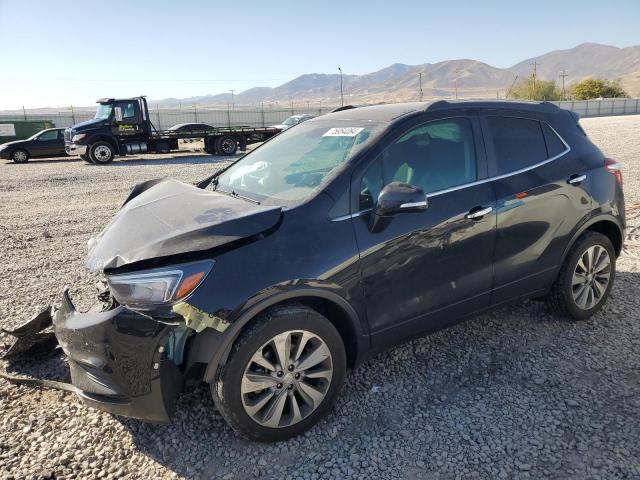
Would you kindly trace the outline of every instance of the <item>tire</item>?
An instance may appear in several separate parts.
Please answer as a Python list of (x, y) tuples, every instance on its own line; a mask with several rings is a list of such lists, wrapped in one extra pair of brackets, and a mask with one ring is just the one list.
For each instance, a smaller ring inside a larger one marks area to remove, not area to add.
[(84, 161), (88, 163), (92, 164), (93, 162), (88, 154), (83, 154), (79, 157)]
[(238, 143), (235, 137), (227, 135), (221, 137), (216, 144), (216, 149), (220, 155), (227, 156), (234, 155), (236, 152), (238, 147)]
[[(343, 341), (335, 327), (323, 316), (315, 311), (301, 305), (291, 305), (273, 309), (262, 314), (249, 324), (234, 343), (226, 362), (219, 366), (211, 386), (212, 397), (219, 411), (233, 430), (247, 439), (264, 442), (281, 441), (301, 434), (318, 422), (330, 411), (342, 386), (346, 367), (346, 355)], [(289, 338), (291, 347), (289, 355), (281, 355), (289, 360), (297, 358), (289, 368), (281, 367), (274, 340)], [(252, 361), (258, 357), (262, 359), (270, 358), (272, 371)], [(248, 380), (247, 374), (261, 379), (259, 383), (253, 383)], [(269, 415), (271, 407), (281, 415)], [(303, 345), (302, 353), (298, 354), (296, 350), (299, 345)], [(252, 407), (258, 410), (249, 414)]]
[[(579, 237), (569, 251), (561, 268), (558, 276), (546, 300), (547, 304), (551, 311), (559, 315), (577, 320), (584, 320), (589, 318), (599, 311), (606, 302), (609, 295), (615, 279), (615, 268), (616, 256), (614, 248), (609, 238), (598, 232), (588, 231)], [(609, 262), (608, 266), (604, 264), (607, 258)], [(607, 281), (603, 284), (605, 276)]]
[(28, 151), (22, 149), (18, 149), (14, 151), (13, 151), (11, 155), (11, 159), (16, 163), (27, 163), (30, 158), (30, 155)]
[(113, 161), (114, 156), (115, 152), (113, 147), (110, 143), (103, 141), (99, 141), (90, 145), (89, 150), (89, 155), (92, 162), (96, 164), (107, 164)]

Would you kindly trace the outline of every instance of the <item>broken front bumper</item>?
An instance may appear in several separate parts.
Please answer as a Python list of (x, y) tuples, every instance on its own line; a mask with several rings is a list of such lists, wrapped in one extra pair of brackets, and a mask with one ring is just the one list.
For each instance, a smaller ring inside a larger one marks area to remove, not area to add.
[(62, 305), (53, 313), (53, 327), (58, 341), (68, 358), (72, 382), (79, 398), (90, 406), (116, 414), (159, 423), (167, 423), (175, 405), (175, 401), (182, 386), (182, 376), (177, 366), (165, 356), (165, 346), (175, 327), (161, 323), (121, 306), (105, 311), (76, 312), (66, 289), (62, 297)]

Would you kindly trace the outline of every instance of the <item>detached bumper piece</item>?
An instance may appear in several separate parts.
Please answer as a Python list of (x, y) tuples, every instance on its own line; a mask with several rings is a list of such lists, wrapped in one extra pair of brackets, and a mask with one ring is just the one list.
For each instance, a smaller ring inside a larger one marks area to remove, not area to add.
[[(74, 391), (83, 402), (95, 408), (120, 415), (157, 423), (168, 423), (183, 381), (181, 372), (171, 360), (164, 358), (164, 346), (173, 327), (159, 322), (121, 306), (104, 311), (93, 310), (83, 313), (76, 311), (66, 289), (62, 296), (62, 305), (48, 317), (42, 313), (26, 324), (11, 332), (23, 345), (13, 352), (27, 352), (28, 339), (37, 327), (45, 328), (52, 324), (58, 342), (67, 356), (73, 385), (58, 383), (69, 386), (61, 389)], [(57, 388), (61, 386), (43, 384), (44, 380), (24, 381), (17, 382)]]
[(16, 339), (9, 349), (2, 355), (1, 359), (9, 359), (27, 352), (32, 353), (37, 353), (51, 351), (56, 347), (58, 343), (53, 332), (41, 332), (52, 325), (51, 308), (52, 307), (48, 306), (30, 320), (17, 328), (13, 330), (0, 329), (4, 333), (15, 337)]

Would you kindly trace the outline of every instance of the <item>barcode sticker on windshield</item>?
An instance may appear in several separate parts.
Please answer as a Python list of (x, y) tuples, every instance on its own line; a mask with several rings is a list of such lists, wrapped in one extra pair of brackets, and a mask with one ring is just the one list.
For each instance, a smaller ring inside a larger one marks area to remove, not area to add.
[(334, 127), (329, 130), (323, 135), (324, 137), (331, 136), (336, 136), (353, 137), (365, 129), (362, 127)]

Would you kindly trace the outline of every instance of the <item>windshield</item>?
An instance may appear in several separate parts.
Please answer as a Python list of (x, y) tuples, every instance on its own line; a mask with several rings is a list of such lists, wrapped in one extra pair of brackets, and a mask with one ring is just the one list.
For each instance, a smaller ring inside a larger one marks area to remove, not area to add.
[(380, 125), (366, 121), (325, 121), (306, 121), (293, 129), (287, 130), (234, 164), (217, 178), (218, 189), (228, 193), (251, 198), (266, 204), (276, 204), (286, 206), (292, 206), (303, 201), (317, 191), (326, 179), (366, 144), (374, 132), (378, 131)]
[(299, 117), (295, 117), (293, 116), (288, 118), (282, 122), (283, 125), (292, 126), (297, 124), (299, 120)]
[(112, 105), (106, 104), (100, 104), (97, 110), (94, 118), (97, 119), (105, 119), (109, 118), (110, 115), (112, 110)]

